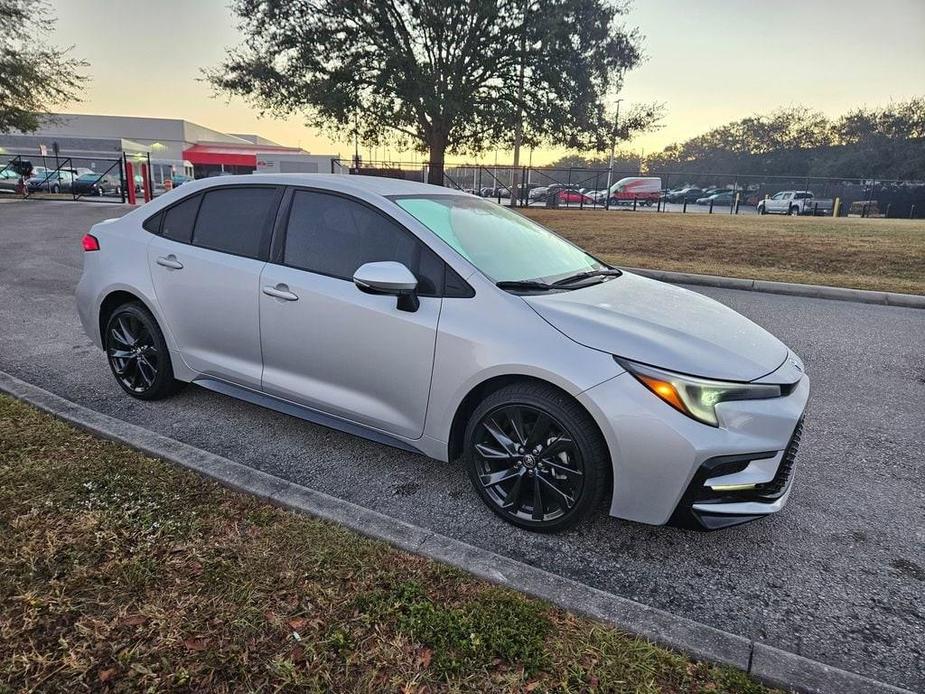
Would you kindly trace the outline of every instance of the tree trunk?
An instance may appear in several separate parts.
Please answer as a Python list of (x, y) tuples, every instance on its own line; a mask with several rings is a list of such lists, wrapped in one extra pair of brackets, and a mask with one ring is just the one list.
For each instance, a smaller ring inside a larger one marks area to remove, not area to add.
[(445, 186), (444, 178), (446, 142), (436, 138), (430, 142), (429, 157), (428, 183), (434, 185)]

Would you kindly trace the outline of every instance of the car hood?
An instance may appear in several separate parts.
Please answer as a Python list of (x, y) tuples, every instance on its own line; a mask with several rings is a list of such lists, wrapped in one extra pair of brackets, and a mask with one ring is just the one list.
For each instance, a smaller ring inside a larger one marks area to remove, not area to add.
[(772, 372), (783, 363), (789, 351), (783, 343), (758, 325), (724, 305), (696, 292), (624, 272), (620, 277), (584, 288), (555, 294), (524, 296), (525, 301), (545, 320), (578, 343), (628, 359), (682, 373), (720, 380), (751, 381)]

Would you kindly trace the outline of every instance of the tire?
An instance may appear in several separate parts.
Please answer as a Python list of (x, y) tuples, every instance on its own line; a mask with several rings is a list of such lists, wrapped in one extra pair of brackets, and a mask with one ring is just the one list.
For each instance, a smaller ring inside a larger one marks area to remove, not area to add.
[(174, 378), (169, 352), (162, 333), (150, 312), (140, 302), (130, 302), (117, 307), (109, 317), (103, 335), (108, 361), (115, 380), (124, 391), (133, 397), (143, 400), (158, 400), (173, 394), (183, 385)]
[(799, 216), (799, 208), (795, 206), (791, 206), (788, 212), (788, 215), (793, 216)]
[(761, 215), (766, 215), (767, 213), (766, 207), (764, 205), (760, 205), (759, 207), (758, 205), (758, 214)]
[(54, 185), (52, 191), (52, 193), (57, 194), (60, 192), (60, 188), (58, 185)]
[(609, 479), (610, 460), (606, 445), (594, 421), (580, 405), (558, 389), (543, 383), (520, 382), (503, 387), (486, 397), (472, 413), (465, 431), (463, 458), (470, 480), (485, 504), (500, 517), (513, 525), (539, 532), (557, 532), (570, 527), (586, 518), (600, 503)]

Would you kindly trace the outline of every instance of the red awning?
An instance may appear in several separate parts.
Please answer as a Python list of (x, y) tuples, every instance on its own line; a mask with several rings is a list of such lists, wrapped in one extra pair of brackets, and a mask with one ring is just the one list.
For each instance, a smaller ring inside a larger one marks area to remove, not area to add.
[(241, 148), (210, 145), (195, 145), (183, 151), (183, 158), (193, 164), (206, 165), (219, 165), (242, 166), (256, 168), (257, 150)]

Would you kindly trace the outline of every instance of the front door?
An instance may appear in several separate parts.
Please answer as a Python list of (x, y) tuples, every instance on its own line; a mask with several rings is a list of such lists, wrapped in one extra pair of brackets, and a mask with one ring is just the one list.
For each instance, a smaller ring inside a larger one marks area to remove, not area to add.
[(197, 194), (166, 210), (159, 235), (154, 237), (148, 247), (148, 260), (156, 297), (167, 325), (175, 340), (185, 363), (199, 373), (259, 390), (262, 370), (259, 333), (259, 280), (263, 267), (271, 217), (275, 212), (278, 196), (278, 189), (235, 186)]
[[(291, 210), (279, 262), (268, 263), (261, 276), (260, 317), (263, 360), (263, 388), (267, 393), (401, 437), (414, 439), (422, 436), (430, 384), (441, 298), (431, 268), (442, 268), (442, 262), (409, 232), (386, 215), (354, 199), (330, 193), (296, 189), (292, 197)], [(414, 312), (398, 310), (396, 297), (362, 293), (352, 282), (352, 275), (362, 263), (387, 260), (402, 262), (418, 276), (420, 307)]]

